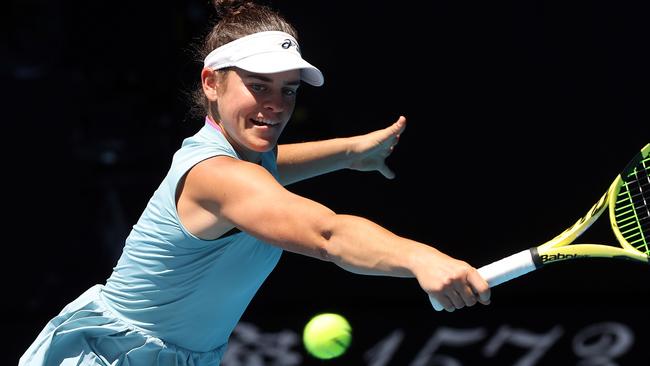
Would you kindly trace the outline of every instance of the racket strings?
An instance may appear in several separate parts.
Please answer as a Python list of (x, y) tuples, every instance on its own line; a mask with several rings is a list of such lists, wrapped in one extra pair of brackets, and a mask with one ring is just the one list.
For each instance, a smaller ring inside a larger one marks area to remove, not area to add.
[(639, 162), (627, 175), (618, 195), (615, 210), (615, 218), (621, 234), (634, 248), (650, 256), (650, 208), (648, 203), (650, 203), (650, 178), (649, 174), (650, 166), (650, 157), (647, 157)]

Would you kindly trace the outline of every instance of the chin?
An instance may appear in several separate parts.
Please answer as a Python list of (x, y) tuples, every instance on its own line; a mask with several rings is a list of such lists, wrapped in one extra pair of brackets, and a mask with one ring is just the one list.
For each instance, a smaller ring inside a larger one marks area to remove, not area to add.
[(262, 153), (267, 152), (275, 148), (277, 141), (273, 141), (275, 142), (260, 143), (256, 143), (249, 145), (250, 149), (256, 152)]

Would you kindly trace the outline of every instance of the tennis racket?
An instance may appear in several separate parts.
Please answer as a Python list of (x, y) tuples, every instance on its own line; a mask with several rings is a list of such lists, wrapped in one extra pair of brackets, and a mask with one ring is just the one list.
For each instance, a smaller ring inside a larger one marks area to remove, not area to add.
[[(615, 179), (604, 194), (583, 217), (563, 232), (544, 244), (517, 253), (482, 267), (477, 270), (492, 288), (493, 287), (553, 263), (581, 258), (590, 258), (594, 257), (624, 259), (648, 264), (650, 255), (650, 144), (646, 144)], [(571, 244), (591, 226), (608, 207), (609, 215), (612, 230), (616, 236), (619, 246), (603, 244)], [(431, 303), (435, 310), (439, 311), (444, 309), (437, 300), (429, 296)]]

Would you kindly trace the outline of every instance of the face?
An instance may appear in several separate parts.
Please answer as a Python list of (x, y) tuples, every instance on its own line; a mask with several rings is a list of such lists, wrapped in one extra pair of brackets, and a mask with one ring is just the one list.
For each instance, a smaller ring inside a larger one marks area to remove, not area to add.
[(255, 162), (259, 161), (261, 154), (274, 148), (284, 128), (292, 115), (295, 105), (297, 90), (300, 84), (300, 70), (294, 70), (270, 74), (257, 74), (238, 69), (234, 69), (217, 78), (216, 89), (216, 99), (219, 121), (229, 141), (244, 159)]

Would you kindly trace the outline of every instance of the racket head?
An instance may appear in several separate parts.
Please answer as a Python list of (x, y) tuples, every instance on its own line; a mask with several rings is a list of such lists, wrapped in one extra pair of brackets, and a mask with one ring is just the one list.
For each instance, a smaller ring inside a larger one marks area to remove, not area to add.
[(617, 177), (610, 188), (609, 201), (609, 214), (612, 229), (617, 239), (625, 251), (630, 253), (633, 259), (645, 260), (647, 263), (650, 256), (650, 163), (650, 144), (646, 144)]
[[(569, 228), (552, 239), (534, 249), (533, 259), (538, 267), (555, 262), (570, 259), (593, 257), (629, 259), (650, 263), (650, 256), (648, 250), (650, 223), (648, 208), (650, 201), (650, 184), (648, 176), (648, 171), (650, 163), (650, 144), (646, 144), (634, 157), (612, 183), (607, 191), (591, 208), (588, 212)], [(571, 244), (593, 224), (608, 208), (612, 230), (621, 246), (616, 246), (601, 244)]]

